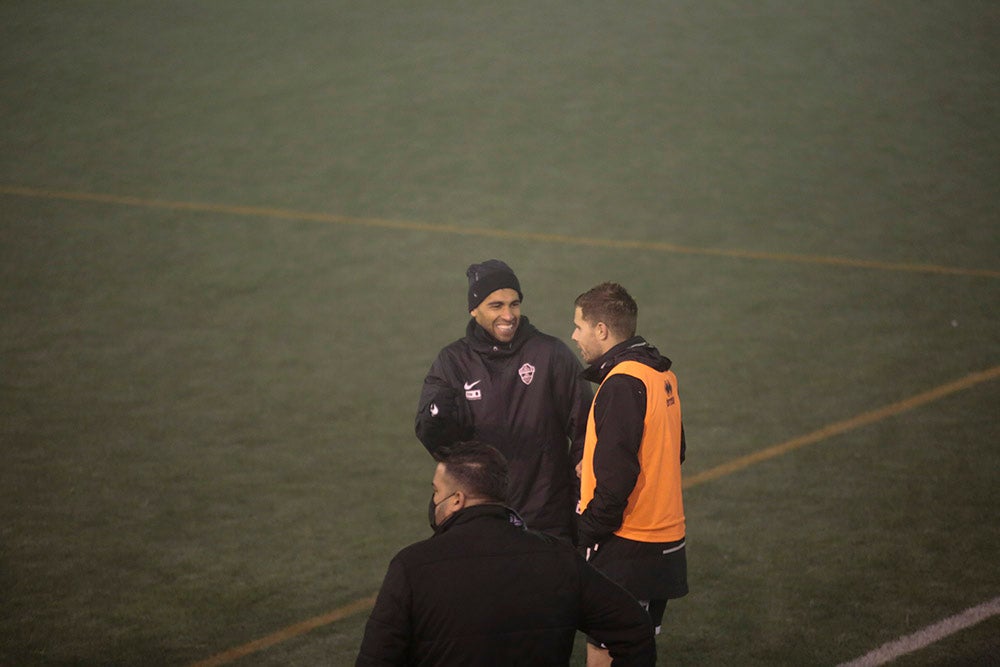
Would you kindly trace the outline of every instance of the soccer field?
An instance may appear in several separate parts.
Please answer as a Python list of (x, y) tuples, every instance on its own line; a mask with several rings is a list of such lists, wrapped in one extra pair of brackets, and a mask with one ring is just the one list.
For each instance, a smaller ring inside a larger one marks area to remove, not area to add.
[(437, 351), (465, 331), (465, 266), (494, 256), (509, 263), (521, 278), (525, 314), (542, 330), (570, 342), (574, 297), (605, 279), (623, 283), (639, 303), (639, 332), (674, 361), (689, 445), (684, 470), (691, 594), (670, 604), (658, 647), (661, 665), (839, 665), (993, 600), (993, 611), (922, 646), (909, 642), (894, 665), (1000, 665), (1000, 494), (1000, 45), (1000, 11), (986, 2), (863, 3), (597, 2), (426, 3), (284, 2), (55, 3), (14, 0), (0, 4), (0, 584), (0, 665), (352, 665), (372, 601), (392, 554), (424, 536), (433, 463), (412, 433), (420, 384)]

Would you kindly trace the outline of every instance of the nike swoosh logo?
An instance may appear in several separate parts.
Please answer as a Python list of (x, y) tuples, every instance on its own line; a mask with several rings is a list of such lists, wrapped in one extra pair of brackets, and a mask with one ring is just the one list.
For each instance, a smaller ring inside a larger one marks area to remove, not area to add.
[(475, 381), (470, 383), (468, 382), (464, 383), (464, 388), (465, 390), (469, 390), (471, 389), (481, 382), (481, 380), (477, 380)]

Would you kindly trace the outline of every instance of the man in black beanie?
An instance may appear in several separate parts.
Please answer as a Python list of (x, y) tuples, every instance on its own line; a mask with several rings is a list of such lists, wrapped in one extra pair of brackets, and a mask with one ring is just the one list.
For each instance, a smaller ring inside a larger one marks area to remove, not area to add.
[(588, 413), (593, 394), (589, 384), (581, 379), (582, 367), (574, 354), (561, 340), (537, 330), (521, 313), (522, 290), (517, 277), (507, 263), (494, 259), (468, 266), (468, 306), (470, 317), (464, 337), (442, 348), (424, 381), (415, 422), (416, 435), (431, 454), (460, 441), (476, 439), (496, 446), (505, 456), (510, 466), (509, 504), (521, 514), (530, 528), (572, 541), (574, 535), (577, 483), (573, 462), (581, 457)]

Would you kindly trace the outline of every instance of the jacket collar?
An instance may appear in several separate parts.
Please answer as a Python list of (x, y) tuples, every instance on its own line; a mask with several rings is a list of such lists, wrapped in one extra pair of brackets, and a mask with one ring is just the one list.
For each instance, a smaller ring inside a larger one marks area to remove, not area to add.
[(470, 318), (467, 328), (465, 339), (475, 352), (491, 357), (502, 357), (509, 356), (517, 352), (531, 336), (538, 331), (529, 321), (526, 316), (521, 316), (514, 338), (509, 343), (503, 343), (497, 340), (478, 324), (474, 318)]
[(662, 372), (669, 369), (672, 363), (670, 359), (661, 355), (657, 349), (640, 336), (635, 336), (614, 346), (584, 370), (582, 375), (586, 380), (597, 383), (602, 382), (608, 374), (615, 366), (624, 361), (633, 360), (642, 363)]
[(516, 526), (524, 528), (525, 524), (519, 515), (514, 510), (499, 504), (482, 504), (463, 508), (450, 516), (441, 525), (434, 535), (440, 535), (460, 525), (482, 519), (502, 520)]

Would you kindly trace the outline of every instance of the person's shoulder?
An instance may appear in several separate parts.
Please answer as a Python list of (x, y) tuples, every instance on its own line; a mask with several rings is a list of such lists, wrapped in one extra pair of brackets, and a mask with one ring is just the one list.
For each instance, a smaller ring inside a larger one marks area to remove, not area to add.
[(461, 356), (469, 354), (471, 347), (467, 337), (464, 336), (454, 340), (440, 349), (438, 356), (439, 358), (444, 357), (450, 357)]
[(604, 380), (601, 383), (598, 392), (603, 398), (614, 394), (620, 394), (642, 396), (646, 394), (646, 386), (644, 381), (639, 377), (627, 372), (619, 372), (606, 375)]
[(556, 337), (533, 327), (529, 335), (528, 336), (529, 340), (533, 340), (537, 343), (553, 344), (557, 342), (562, 344), (562, 341)]
[(536, 328), (526, 340), (526, 346), (530, 345), (540, 348), (545, 348), (554, 354), (567, 355), (571, 357), (575, 360), (575, 355), (566, 343), (561, 339), (553, 335), (548, 334)]
[(413, 543), (399, 550), (391, 560), (398, 565), (406, 567), (418, 566), (427, 562), (435, 560), (440, 557), (441, 545), (442, 540), (433, 536)]
[(414, 542), (400, 549), (393, 558), (393, 560), (403, 560), (416, 554), (419, 554), (427, 550), (430, 538), (425, 539)]

